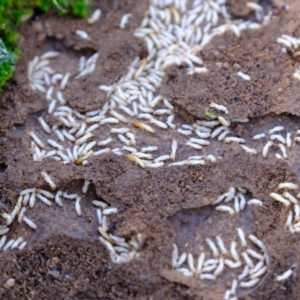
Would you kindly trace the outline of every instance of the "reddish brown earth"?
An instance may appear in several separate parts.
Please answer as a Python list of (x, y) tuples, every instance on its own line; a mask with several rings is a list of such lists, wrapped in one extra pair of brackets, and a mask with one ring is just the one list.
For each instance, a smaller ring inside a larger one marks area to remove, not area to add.
[[(106, 102), (105, 94), (99, 96), (98, 85), (111, 84), (121, 76), (136, 55), (143, 55), (144, 45), (133, 37), (133, 32), (140, 22), (147, 7), (147, 1), (103, 1), (100, 6), (103, 12), (99, 26), (88, 26), (85, 21), (46, 15), (38, 17), (22, 26), (20, 46), (22, 53), (14, 79), (6, 88), (2, 100), (1, 116), (0, 165), (0, 196), (1, 211), (11, 211), (21, 190), (30, 186), (47, 187), (39, 174), (43, 169), (59, 183), (58, 189), (67, 186), (74, 191), (81, 188), (84, 179), (94, 182), (82, 204), (83, 208), (83, 218), (76, 217), (72, 204), (66, 203), (63, 209), (58, 207), (45, 208), (41, 204), (33, 213), (40, 231), (31, 235), (29, 246), (22, 251), (10, 251), (0, 254), (0, 299), (222, 299), (224, 289), (217, 285), (206, 286), (193, 279), (188, 279), (171, 269), (171, 255), (173, 242), (180, 247), (188, 241), (197, 254), (196, 236), (203, 239), (214, 234), (233, 232), (235, 227), (242, 225), (266, 243), (271, 259), (271, 268), (258, 287), (240, 299), (297, 300), (300, 294), (300, 285), (297, 280), (298, 266), (289, 281), (279, 283), (274, 281), (274, 274), (282, 273), (300, 260), (298, 235), (283, 229), (286, 216), (286, 209), (268, 196), (281, 182), (288, 181), (298, 182), (300, 167), (296, 152), (291, 154), (292, 162), (279, 161), (274, 158), (263, 160), (249, 156), (236, 144), (221, 150), (224, 157), (218, 164), (145, 170), (115, 155), (106, 155), (89, 159), (89, 166), (81, 167), (52, 162), (32, 163), (25, 123), (38, 112), (47, 107), (46, 102), (29, 88), (26, 75), (28, 63), (33, 57), (51, 49), (68, 52), (69, 59), (79, 58), (82, 53), (92, 53), (97, 50), (101, 53), (99, 66), (90, 80), (81, 80), (79, 85), (73, 84), (68, 95), (71, 106), (82, 111), (98, 108)], [(185, 68), (170, 67), (162, 91), (184, 116), (201, 117), (211, 101), (227, 105), (231, 117), (253, 117), (249, 123), (237, 127), (236, 132), (251, 136), (262, 128), (283, 124), (292, 129), (299, 128), (300, 103), (300, 83), (295, 83), (291, 76), (300, 60), (291, 54), (282, 54), (275, 39), (283, 33), (300, 37), (299, 20), (300, 6), (294, 1), (290, 1), (292, 8), (289, 12), (283, 11), (270, 25), (258, 31), (245, 31), (238, 40), (231, 32), (215, 39), (201, 54), (210, 72), (206, 75), (187, 76)], [(119, 266), (111, 262), (106, 250), (98, 240), (96, 215), (92, 213), (91, 199), (101, 199), (118, 208), (119, 212), (112, 220), (114, 225), (111, 230), (117, 235), (126, 237), (135, 232), (142, 232), (145, 240), (140, 258)], [(254, 198), (264, 200), (263, 208), (252, 207), (242, 216), (217, 215), (209, 204), (230, 186), (241, 186), (247, 188)], [(122, 15), (129, 12), (134, 16), (125, 31), (117, 27)], [(74, 33), (76, 28), (86, 30), (92, 38), (87, 44), (78, 39)], [(237, 8), (246, 1), (239, 1), (237, 5), (231, 4), (230, 11), (239, 17), (248, 13)], [(235, 74), (239, 69), (253, 77), (253, 81), (241, 81)], [(12, 289), (2, 287), (8, 278), (13, 278), (17, 281)], [(11, 231), (16, 236), (24, 230), (22, 226), (15, 224)]]

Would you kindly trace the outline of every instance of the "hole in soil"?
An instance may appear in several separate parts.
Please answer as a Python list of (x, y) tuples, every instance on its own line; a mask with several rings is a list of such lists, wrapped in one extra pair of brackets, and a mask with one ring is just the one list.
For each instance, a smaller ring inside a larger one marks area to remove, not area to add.
[(6, 172), (4, 171), (7, 169), (7, 165), (3, 163), (0, 163), (0, 173)]

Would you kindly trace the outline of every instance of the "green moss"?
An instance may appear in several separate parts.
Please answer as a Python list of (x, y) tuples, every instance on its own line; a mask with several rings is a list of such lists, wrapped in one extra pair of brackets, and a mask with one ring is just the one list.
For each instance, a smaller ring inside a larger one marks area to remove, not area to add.
[(204, 112), (204, 116), (210, 119), (215, 119), (216, 117), (216, 115), (208, 109), (207, 108)]
[(18, 31), (24, 17), (25, 16), (32, 15), (34, 9), (39, 9), (44, 12), (53, 11), (57, 13), (61, 16), (68, 14), (74, 15), (76, 17), (85, 18), (87, 17), (89, 8), (85, 0), (4, 0), (0, 1), (0, 75), (0, 92), (6, 81), (10, 79), (14, 73), (16, 61), (20, 53), (17, 46), (19, 35)]

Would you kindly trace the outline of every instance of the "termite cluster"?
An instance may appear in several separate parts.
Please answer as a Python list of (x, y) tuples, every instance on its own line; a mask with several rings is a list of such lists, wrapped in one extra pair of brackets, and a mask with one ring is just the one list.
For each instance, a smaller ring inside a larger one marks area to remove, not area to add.
[(264, 243), (255, 236), (250, 234), (247, 239), (244, 232), (241, 228), (237, 228), (239, 243), (234, 240), (230, 243), (230, 247), (228, 249), (220, 236), (215, 237), (216, 242), (209, 238), (205, 240), (211, 253), (202, 252), (195, 262), (192, 254), (184, 252), (179, 257), (177, 245), (173, 244), (172, 263), (172, 268), (179, 272), (185, 276), (192, 276), (200, 280), (207, 280), (214, 281), (224, 273), (228, 269), (236, 272), (237, 274), (233, 280), (231, 288), (225, 292), (224, 299), (237, 299), (237, 293), (239, 288), (244, 289), (251, 288), (257, 285), (268, 270), (270, 265), (270, 261), (268, 253)]
[(298, 190), (298, 185), (290, 182), (285, 182), (279, 184), (276, 191), (275, 191), (269, 194), (274, 200), (279, 202), (283, 204), (288, 210), (288, 215), (286, 220), (285, 227), (289, 229), (289, 231), (293, 233), (298, 232), (300, 232), (300, 207), (299, 205), (300, 193), (296, 193), (297, 188)]
[[(228, 213), (232, 215), (239, 213), (245, 209), (247, 204), (250, 205), (255, 205), (262, 206), (263, 202), (262, 201), (257, 199), (253, 199), (247, 200), (246, 197), (247, 189), (240, 187), (234, 188), (236, 187), (230, 187), (228, 191), (218, 196), (217, 199), (212, 202), (213, 205), (217, 205), (215, 208), (216, 211), (224, 212)], [(233, 207), (233, 208), (226, 203), (232, 202), (233, 201), (234, 202)], [(224, 202), (224, 205), (219, 203)]]

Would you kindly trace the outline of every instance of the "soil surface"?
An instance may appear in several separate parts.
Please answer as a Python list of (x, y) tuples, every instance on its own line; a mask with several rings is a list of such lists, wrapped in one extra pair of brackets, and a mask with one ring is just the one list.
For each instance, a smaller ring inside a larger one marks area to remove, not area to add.
[[(210, 71), (206, 74), (187, 75), (187, 67), (170, 66), (160, 91), (175, 106), (177, 117), (184, 121), (203, 119), (205, 111), (211, 102), (227, 105), (229, 118), (250, 118), (249, 122), (231, 126), (235, 134), (252, 141), (246, 145), (260, 150), (257, 156), (247, 155), (237, 142), (213, 150), (223, 158), (216, 163), (208, 163), (204, 166), (185, 166), (143, 169), (122, 157), (111, 153), (91, 158), (85, 167), (47, 160), (33, 163), (30, 151), (30, 140), (27, 133), (38, 124), (37, 119), (47, 108), (47, 101), (28, 86), (27, 71), (28, 62), (35, 56), (51, 50), (61, 51), (64, 55), (56, 63), (63, 72), (83, 55), (91, 55), (98, 51), (100, 55), (95, 72), (88, 78), (79, 79), (79, 84), (73, 81), (65, 95), (69, 106), (82, 112), (101, 108), (107, 101), (106, 93), (98, 89), (100, 84), (111, 85), (123, 75), (136, 56), (143, 58), (146, 48), (142, 41), (134, 37), (133, 32), (139, 25), (148, 6), (148, 1), (100, 1), (102, 16), (96, 25), (89, 26), (86, 21), (68, 17), (62, 18), (49, 14), (37, 16), (22, 25), (20, 45), (22, 55), (18, 63), (14, 79), (6, 86), (2, 99), (0, 148), (0, 198), (1, 212), (11, 211), (21, 190), (32, 186), (48, 189), (48, 185), (40, 175), (43, 170), (54, 178), (58, 188), (79, 193), (85, 179), (92, 182), (81, 202), (83, 210), (81, 219), (76, 215), (73, 202), (65, 200), (63, 208), (57, 206), (47, 207), (40, 202), (28, 215), (38, 226), (37, 232), (31, 231), (24, 224), (14, 223), (10, 231), (11, 237), (23, 236), (28, 243), (24, 250), (12, 250), (0, 253), (0, 299), (206, 299), (223, 299), (225, 290), (231, 286), (230, 275), (222, 281), (204, 283), (186, 277), (172, 269), (171, 256), (174, 242), (182, 254), (187, 244), (192, 254), (197, 255), (206, 238), (222, 235), (225, 245), (237, 236), (235, 228), (243, 227), (247, 234), (254, 234), (266, 244), (271, 261), (270, 268), (259, 285), (238, 295), (240, 299), (297, 300), (300, 294), (300, 284), (297, 280), (300, 240), (297, 233), (292, 234), (284, 226), (287, 215), (286, 208), (268, 195), (282, 182), (299, 182), (300, 170), (299, 156), (300, 144), (294, 143), (287, 160), (275, 159), (278, 148), (272, 148), (266, 160), (261, 155), (264, 142), (251, 140), (254, 135), (279, 125), (294, 133), (300, 126), (300, 84), (292, 76), (299, 63), (299, 58), (292, 53), (283, 53), (275, 39), (283, 34), (300, 37), (300, 7), (294, 0), (287, 1), (291, 10), (282, 10), (269, 1), (263, 1), (277, 13), (269, 25), (257, 30), (245, 30), (238, 39), (231, 31), (215, 38), (199, 54)], [(99, 199), (118, 209), (118, 214), (111, 217), (111, 232), (117, 236), (127, 237), (141, 231), (144, 241), (140, 258), (120, 265), (112, 263), (106, 249), (99, 241), (96, 216), (92, 203), (92, 199)], [(263, 207), (249, 206), (239, 215), (220, 214), (213, 209), (212, 202), (231, 186), (247, 188), (247, 197), (263, 200)], [(246, 18), (251, 12), (244, 8), (247, 1), (230, 1), (228, 11), (236, 18)], [(292, 275), (287, 281), (277, 282), (273, 278), (296, 265)], [(125, 29), (119, 29), (119, 21), (126, 12), (133, 15)], [(79, 28), (89, 33), (90, 40), (79, 39), (74, 32)], [(235, 75), (239, 71), (248, 74), (252, 80), (247, 82)], [(15, 278), (15, 285), (9, 289), (2, 285), (10, 278)], [(160, 140), (167, 140), (168, 136), (162, 130)]]

